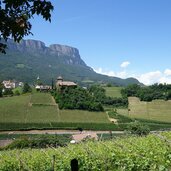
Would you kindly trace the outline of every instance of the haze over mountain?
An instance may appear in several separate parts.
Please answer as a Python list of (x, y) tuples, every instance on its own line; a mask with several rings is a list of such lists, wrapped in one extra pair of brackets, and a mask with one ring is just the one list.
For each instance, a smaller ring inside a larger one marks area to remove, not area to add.
[(94, 82), (99, 83), (111, 83), (116, 85), (120, 85), (124, 86), (130, 84), (135, 83), (139, 84), (139, 81), (133, 78), (121, 79), (121, 78), (105, 76), (105, 75), (98, 74), (81, 59), (78, 49), (65, 45), (53, 44), (48, 47), (43, 42), (35, 40), (23, 40), (18, 44), (13, 42), (13, 40), (8, 40), (8, 47), (7, 54), (0, 54), (0, 80), (14, 79), (25, 82), (34, 83), (38, 75), (43, 82), (50, 84), (52, 79), (56, 79), (60, 75), (65, 79), (74, 81), (81, 84), (85, 83), (90, 83)]

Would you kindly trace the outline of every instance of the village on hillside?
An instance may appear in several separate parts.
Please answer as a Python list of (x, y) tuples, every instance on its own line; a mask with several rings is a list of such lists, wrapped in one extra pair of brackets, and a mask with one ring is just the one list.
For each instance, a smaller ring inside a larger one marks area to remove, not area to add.
[[(36, 91), (43, 92), (49, 92), (51, 90), (56, 88), (59, 89), (59, 87), (76, 87), (77, 85), (76, 83), (69, 81), (64, 81), (62, 77), (60, 76), (57, 77), (56, 82), (54, 85), (46, 85), (42, 83), (39, 76), (38, 76), (35, 84), (33, 85), (29, 85), (32, 87), (36, 89)], [(1, 82), (3, 88), (2, 91), (4, 94), (6, 90), (8, 93), (10, 89), (11, 90), (12, 90), (20, 87), (21, 89), (24, 85), (24, 83), (20, 81), (18, 81), (14, 79), (10, 80), (5, 80)]]

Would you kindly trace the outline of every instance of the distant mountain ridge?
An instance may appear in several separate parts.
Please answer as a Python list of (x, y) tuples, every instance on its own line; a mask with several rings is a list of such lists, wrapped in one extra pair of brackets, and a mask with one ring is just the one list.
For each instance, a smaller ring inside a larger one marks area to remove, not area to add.
[(41, 80), (46, 83), (51, 83), (52, 78), (55, 79), (60, 75), (62, 75), (64, 79), (74, 81), (81, 84), (86, 84), (95, 82), (96, 83), (110, 83), (123, 86), (130, 84), (136, 83), (137, 84), (141, 84), (138, 80), (134, 78), (123, 79), (115, 77), (111, 77), (104, 75), (98, 74), (82, 60), (78, 49), (73, 47), (57, 44), (53, 44), (48, 47), (43, 42), (36, 40), (23, 40), (19, 43), (14, 43), (13, 39), (7, 42), (8, 47), (6, 55), (0, 53), (0, 80), (11, 79), (15, 79), (21, 81), (33, 83), (36, 79), (39, 74)]

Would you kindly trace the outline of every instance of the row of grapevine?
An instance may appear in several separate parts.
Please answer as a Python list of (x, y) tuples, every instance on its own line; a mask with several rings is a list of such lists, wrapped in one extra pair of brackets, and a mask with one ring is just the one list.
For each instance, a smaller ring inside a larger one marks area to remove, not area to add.
[(135, 171), (143, 170), (146, 171), (151, 170), (158, 171), (167, 171), (171, 170), (171, 132), (165, 132), (158, 134), (152, 134), (146, 137), (135, 137), (119, 138), (114, 140), (106, 141), (100, 141), (96, 142), (90, 141), (78, 144), (69, 145), (66, 147), (59, 148), (37, 149), (13, 150), (9, 151), (0, 151), (0, 171), (48, 171), (52, 170), (57, 171), (71, 171), (70, 163), (72, 159), (77, 159), (79, 164), (79, 170), (82, 171)]

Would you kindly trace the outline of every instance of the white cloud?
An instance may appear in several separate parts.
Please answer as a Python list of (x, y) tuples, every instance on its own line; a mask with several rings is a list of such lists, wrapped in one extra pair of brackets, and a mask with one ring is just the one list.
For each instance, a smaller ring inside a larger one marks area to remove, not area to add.
[(171, 70), (169, 69), (165, 69), (164, 72), (158, 71), (149, 72), (144, 74), (139, 75), (141, 76), (136, 76), (134, 77), (138, 79), (138, 80), (146, 85), (150, 85), (156, 83), (160, 83), (165, 84), (163, 83), (170, 84), (171, 84)]
[(115, 72), (113, 71), (108, 71), (104, 70), (101, 68), (95, 69), (93, 68), (94, 71), (100, 74), (111, 76), (116, 76)]
[(139, 81), (147, 85), (153, 84), (159, 82), (159, 80), (162, 76), (162, 73), (159, 71), (155, 71), (153, 72), (149, 72), (144, 74), (140, 74), (142, 75), (136, 77)]
[(126, 61), (122, 62), (123, 63), (119, 66), (122, 68), (126, 68), (129, 64), (130, 66), (130, 62), (129, 61)]
[(97, 68), (99, 69), (94, 69), (95, 72), (105, 75), (117, 77), (122, 78), (126, 78), (133, 77), (137, 79), (142, 83), (146, 85), (151, 85), (155, 83), (162, 83), (171, 84), (171, 69), (165, 69), (164, 71), (156, 70), (158, 71), (153, 71), (145, 73), (138, 75), (135, 73), (130, 74), (129, 72), (123, 71), (117, 72), (110, 70), (105, 70), (101, 68)]
[(121, 71), (123, 72), (118, 72), (116, 75), (116, 77), (123, 78), (127, 78), (128, 74), (127, 75), (126, 71)]
[(166, 77), (162, 77), (159, 79), (159, 83), (162, 83), (171, 84), (171, 78)]
[(164, 72), (165, 75), (167, 76), (171, 76), (171, 70), (170, 69), (166, 69)]
[(127, 77), (128, 73), (127, 75), (126, 71), (116, 72), (109, 70), (105, 70), (101, 68), (95, 69), (93, 68), (94, 71), (100, 74), (111, 76), (116, 77), (123, 78), (127, 78)]

